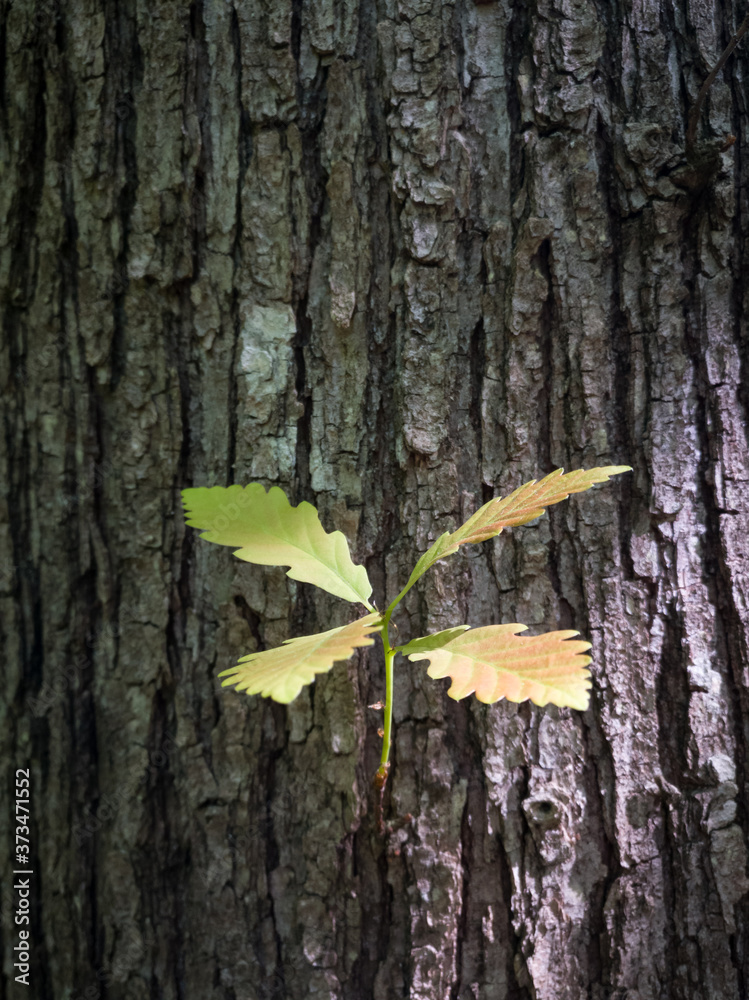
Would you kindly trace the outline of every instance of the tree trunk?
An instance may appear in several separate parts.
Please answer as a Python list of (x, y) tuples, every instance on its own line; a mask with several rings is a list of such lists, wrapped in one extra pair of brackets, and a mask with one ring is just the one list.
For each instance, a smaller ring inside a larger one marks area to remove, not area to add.
[[(3, 306), (0, 630), (4, 644), (2, 754), (9, 801), (18, 768), (31, 772), (31, 995), (56, 1000), (295, 1000), (312, 995), (339, 1000), (732, 1000), (749, 997), (749, 676), (747, 239), (749, 235), (749, 53), (740, 45), (710, 90), (698, 131), (700, 160), (685, 161), (685, 129), (699, 89), (745, 12), (719, 0), (598, 4), (585, 0), (196, 0), (195, 4), (3, 0), (0, 237)], [(399, 592), (420, 552), (488, 499), (553, 470), (631, 463), (635, 472), (553, 508), (537, 522), (441, 561), (408, 596), (396, 621), (401, 639), (462, 623), (525, 622), (532, 632), (573, 627), (592, 642), (594, 688), (589, 711), (452, 701), (421, 664), (397, 664), (393, 763), (379, 836), (372, 779), (379, 757), (384, 660), (374, 647), (317, 679), (288, 708), (221, 688), (215, 676), (245, 653), (351, 620), (355, 609), (316, 589), (240, 560), (183, 525), (182, 487), (259, 481), (316, 504), (326, 529), (341, 528), (371, 576), (379, 608)], [(3, 997), (16, 995), (15, 817), (3, 806)]]

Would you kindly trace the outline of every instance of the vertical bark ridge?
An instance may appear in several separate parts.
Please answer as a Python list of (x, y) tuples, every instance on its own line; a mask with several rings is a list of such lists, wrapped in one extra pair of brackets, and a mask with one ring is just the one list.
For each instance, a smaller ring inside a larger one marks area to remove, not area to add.
[[(308, 0), (140, 7), (16, 2), (1, 14), (0, 163), (1, 376), (0, 632), (8, 649), (2, 757), (35, 773), (35, 976), (40, 995), (81, 995), (107, 978), (106, 996), (406, 998), (740, 998), (749, 982), (746, 747), (747, 338), (744, 306), (746, 53), (740, 48), (711, 91), (699, 130), (705, 140), (732, 131), (739, 139), (698, 194), (678, 185), (687, 117), (702, 80), (732, 31), (721, 5), (472, 2)], [(551, 516), (439, 564), (409, 596), (398, 619), (399, 639), (459, 623), (522, 620), (534, 631), (571, 626), (593, 640), (595, 693), (588, 715), (516, 705), (453, 704), (418, 664), (401, 664), (385, 840), (376, 835), (371, 777), (379, 752), (376, 713), (363, 707), (383, 696), (382, 658), (376, 649), (332, 670), (285, 709), (220, 689), (214, 675), (244, 653), (349, 620), (356, 610), (200, 542), (180, 522), (179, 488), (261, 480), (316, 503), (326, 528), (341, 527), (371, 572), (378, 606), (398, 592), (419, 552), (488, 499), (554, 467), (617, 463), (633, 464), (636, 473), (558, 507)]]
[(659, 723), (659, 754), (662, 773), (668, 782), (680, 788), (689, 783), (689, 778), (692, 767), (689, 750), (689, 706), (690, 694), (688, 664), (688, 650), (685, 645), (686, 631), (684, 619), (675, 606), (671, 603), (666, 617), (658, 681), (657, 696)]
[[(725, 678), (733, 726), (733, 775), (737, 794), (730, 815), (735, 824), (718, 826), (707, 816), (708, 829), (712, 829), (709, 854), (713, 874), (729, 939), (728, 952), (738, 988), (745, 976), (744, 963), (736, 956), (735, 939), (736, 931), (735, 910), (749, 887), (746, 877), (747, 811), (746, 784), (747, 752), (745, 714), (747, 707), (745, 677), (747, 660), (742, 617), (735, 599), (745, 588), (737, 571), (735, 536), (729, 527), (734, 519), (744, 521), (747, 516), (730, 482), (744, 479), (746, 466), (735, 452), (729, 460), (730, 471), (725, 463), (736, 440), (736, 431), (731, 425), (733, 414), (725, 399), (738, 402), (736, 375), (738, 356), (731, 341), (735, 327), (730, 314), (732, 302), (726, 298), (720, 304), (728, 315), (708, 318), (709, 285), (698, 265), (700, 215), (696, 213), (685, 228), (685, 250), (692, 270), (694, 306), (687, 319), (688, 341), (699, 399), (695, 421), (701, 450), (700, 495), (705, 511), (705, 561), (711, 599), (715, 610), (717, 642), (725, 668)], [(706, 194), (699, 205), (701, 213), (725, 217), (725, 200)], [(731, 864), (736, 866), (735, 881), (730, 891), (725, 884), (725, 854), (720, 848), (732, 843)]]

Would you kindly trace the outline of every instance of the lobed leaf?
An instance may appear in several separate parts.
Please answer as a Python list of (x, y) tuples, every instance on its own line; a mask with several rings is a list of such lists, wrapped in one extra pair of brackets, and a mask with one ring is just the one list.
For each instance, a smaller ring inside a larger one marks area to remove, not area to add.
[(289, 639), (279, 647), (241, 657), (237, 665), (219, 673), (218, 677), (226, 677), (221, 686), (236, 685), (236, 690), (269, 697), (278, 702), (287, 704), (297, 697), (303, 686), (315, 680), (315, 674), (329, 671), (335, 662), (348, 659), (356, 648), (373, 645), (374, 639), (368, 634), (381, 628), (382, 618), (377, 612), (346, 625), (318, 634)]
[(362, 604), (370, 610), (374, 610), (369, 601), (372, 590), (365, 567), (353, 563), (346, 538), (341, 531), (325, 532), (315, 507), (304, 501), (293, 508), (281, 488), (273, 486), (267, 493), (262, 483), (243, 486), (189, 488), (182, 491), (187, 525), (204, 531), (200, 537), (214, 543), (237, 547), (234, 554), (239, 558), (256, 564), (290, 566), (286, 574), (292, 579), (313, 584), (345, 600)]
[(496, 536), (506, 527), (522, 525), (542, 515), (547, 507), (566, 499), (570, 494), (585, 491), (595, 484), (606, 481), (612, 476), (631, 470), (630, 466), (612, 466), (583, 470), (577, 470), (563, 475), (563, 469), (557, 469), (540, 481), (533, 480), (521, 486), (506, 498), (495, 498), (485, 504), (456, 531), (443, 533), (417, 563), (408, 582), (409, 588), (438, 560), (456, 552), (460, 545), (478, 543)]
[(459, 626), (437, 632), (430, 635), (412, 640), (403, 647), (398, 647), (398, 651), (404, 655), (409, 655), (413, 653), (425, 653), (445, 645), (452, 639), (461, 634), (471, 626), (466, 625)]
[(429, 659), (428, 675), (436, 679), (450, 676), (452, 684), (447, 693), (457, 701), (474, 692), (480, 702), (493, 703), (504, 698), (517, 703), (528, 699), (541, 706), (550, 702), (558, 706), (585, 710), (589, 702), (590, 672), (585, 668), (591, 661), (591, 657), (578, 655), (591, 647), (587, 641), (568, 641), (579, 633), (573, 630), (558, 631), (530, 637), (517, 636), (528, 627), (515, 623), (477, 628), (461, 634), (437, 649), (410, 653), (409, 660)]

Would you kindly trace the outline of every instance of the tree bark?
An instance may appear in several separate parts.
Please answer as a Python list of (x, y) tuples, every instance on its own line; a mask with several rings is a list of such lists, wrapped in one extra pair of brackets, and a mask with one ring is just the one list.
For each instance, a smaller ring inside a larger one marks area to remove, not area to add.
[[(745, 41), (710, 88), (697, 135), (704, 150), (735, 134), (736, 144), (696, 165), (685, 157), (686, 122), (701, 85), (746, 11), (718, 0), (598, 4), (585, 0), (198, 0), (194, 3), (3, 0), (0, 184), (1, 385), (0, 633), (4, 642), (2, 756), (10, 800), (17, 768), (31, 768), (32, 994), (42, 998), (433, 1000), (735, 1000), (749, 996), (749, 650), (748, 245), (749, 119)], [(321, 676), (288, 707), (222, 689), (215, 675), (249, 652), (351, 620), (356, 610), (275, 570), (245, 564), (183, 526), (181, 488), (259, 481), (317, 505), (326, 529), (341, 528), (373, 580), (378, 608), (394, 598), (424, 548), (491, 498), (550, 471), (629, 463), (635, 471), (439, 564), (407, 598), (396, 622), (401, 640), (461, 623), (525, 622), (532, 632), (573, 627), (592, 642), (594, 688), (588, 712), (450, 700), (421, 664), (397, 664), (393, 767), (384, 800), (387, 835), (378, 835), (372, 777), (379, 761), (383, 660), (375, 647)], [(3, 997), (14, 995), (14, 815), (2, 807)]]

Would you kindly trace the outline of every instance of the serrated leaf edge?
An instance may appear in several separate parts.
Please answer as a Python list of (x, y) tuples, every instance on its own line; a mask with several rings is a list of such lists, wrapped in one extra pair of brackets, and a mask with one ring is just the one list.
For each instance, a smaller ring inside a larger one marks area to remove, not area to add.
[[(251, 695), (258, 694), (284, 704), (290, 703), (298, 695), (302, 688), (313, 682), (315, 677), (300, 682), (297, 691), (289, 699), (275, 697), (270, 690), (273, 681), (265, 679), (260, 689), (250, 691), (250, 687), (257, 686), (257, 679), (249, 678), (243, 679), (243, 675), (253, 663), (269, 658), (280, 649), (311, 639), (319, 639), (318, 644), (307, 651), (305, 659), (310, 659), (323, 644), (333, 636), (357, 624), (361, 625), (359, 638), (364, 637), (364, 641), (352, 642), (348, 653), (338, 655), (332, 655), (327, 665), (311, 668), (313, 675), (328, 672), (335, 663), (348, 660), (355, 649), (372, 646), (375, 641), (371, 634), (381, 629), (383, 618), (376, 612), (342, 626), (309, 635), (291, 637), (283, 641), (280, 645), (267, 650), (256, 651), (241, 657), (235, 665), (218, 673), (218, 678), (226, 678), (221, 682), (222, 687), (235, 686), (237, 692), (246, 692)], [(363, 624), (367, 618), (374, 619), (368, 624)]]
[[(249, 491), (254, 487), (262, 488), (267, 499), (275, 492), (279, 493), (290, 510), (299, 511), (311, 510), (325, 536), (333, 540), (333, 553), (335, 561), (332, 565), (318, 560), (322, 566), (341, 581), (350, 596), (344, 596), (301, 576), (288, 562), (258, 563), (239, 554), (245, 546), (234, 547), (235, 543), (229, 543), (233, 556), (256, 565), (288, 567), (285, 574), (295, 581), (308, 583), (344, 600), (362, 604), (372, 613), (375, 609), (369, 600), (372, 592), (372, 586), (364, 566), (353, 561), (347, 538), (339, 529), (329, 532), (323, 528), (317, 508), (305, 500), (296, 505), (291, 504), (284, 491), (278, 485), (267, 488), (261, 483), (247, 483), (246, 485), (234, 484), (228, 487), (215, 486), (185, 488), (181, 492), (186, 524), (200, 533), (199, 537), (213, 544), (226, 544), (209, 537), (210, 533), (224, 530), (213, 525), (195, 525), (195, 518), (191, 512), (190, 502), (185, 495), (197, 490), (221, 489), (228, 493), (236, 486), (239, 492), (228, 496), (217, 517), (237, 517), (237, 514), (230, 515), (225, 509), (233, 505), (243, 507), (253, 498)], [(349, 561), (360, 579), (353, 581), (341, 571), (338, 550), (341, 546), (341, 540)], [(309, 559), (309, 553), (291, 538), (283, 542)], [(366, 585), (359, 589), (365, 581)]]
[[(430, 654), (444, 650), (460, 655), (468, 655), (458, 650), (450, 650), (452, 640), (443, 646), (426, 652), (415, 652), (407, 655), (411, 662), (429, 660), (430, 664), (427, 670), (428, 676), (436, 680), (450, 678), (451, 686), (446, 693), (454, 700), (460, 700), (474, 694), (477, 700), (485, 704), (493, 704), (502, 700), (508, 700), (518, 704), (518, 700), (505, 695), (489, 701), (480, 696), (475, 689), (456, 694), (457, 681), (446, 667), (442, 667), (432, 662)], [(592, 661), (591, 656), (583, 655), (586, 649), (592, 648), (592, 644), (586, 640), (576, 640), (570, 644), (576, 646), (576, 650), (567, 650), (575, 659), (574, 668), (586, 675), (579, 678), (579, 682), (586, 692), (590, 691), (592, 684), (590, 672), (585, 669)], [(548, 690), (557, 690), (567, 705), (561, 706), (550, 698), (540, 701), (528, 695), (519, 701), (529, 700), (542, 707), (550, 702), (560, 707), (569, 707), (579, 710), (587, 709), (589, 702), (589, 694), (584, 705), (579, 703), (571, 704), (570, 692), (562, 688), (556, 688), (552, 681), (543, 680), (534, 682)], [(558, 637), (562, 644), (580, 634), (578, 630), (556, 630), (527, 638), (541, 638)], [(497, 626), (481, 626), (477, 631), (481, 628), (491, 628), (502, 629), (514, 636), (528, 630), (528, 626), (520, 623), (508, 623)], [(517, 677), (517, 673), (491, 663), (491, 669)], [(505, 662), (527, 662), (529, 654), (525, 653)], [(454, 638), (461, 639), (465, 636), (465, 630)], [(532, 682), (533, 678), (527, 678), (526, 683)]]
[[(610, 481), (611, 477), (632, 470), (632, 466), (606, 466), (587, 470), (583, 469), (575, 470), (565, 474), (563, 468), (556, 469), (540, 480), (533, 479), (521, 485), (505, 497), (496, 497), (484, 504), (462, 525), (451, 532), (443, 532), (419, 559), (404, 590), (410, 589), (427, 570), (438, 561), (457, 552), (462, 544), (478, 544), (499, 535), (505, 527), (512, 527), (527, 523), (543, 515), (548, 507), (569, 498), (573, 493), (584, 492), (594, 485)], [(572, 476), (576, 472), (587, 474), (599, 474), (581, 489), (571, 489), (562, 496), (552, 501), (548, 500), (534, 509), (532, 513), (514, 525), (506, 524), (496, 530), (489, 530), (484, 537), (472, 539), (463, 536), (471, 534), (465, 530), (477, 522), (483, 514), (494, 506), (505, 503), (517, 493), (537, 483), (541, 486), (554, 478), (560, 478), (565, 475)]]

